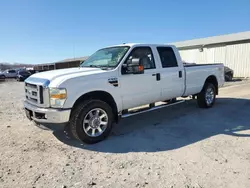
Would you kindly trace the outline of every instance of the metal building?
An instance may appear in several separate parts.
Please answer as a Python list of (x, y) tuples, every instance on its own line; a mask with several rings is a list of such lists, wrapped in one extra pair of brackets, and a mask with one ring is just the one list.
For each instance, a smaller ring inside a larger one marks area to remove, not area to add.
[(34, 66), (34, 70), (38, 71), (42, 71), (58, 69), (68, 68), (75, 67), (79, 67), (79, 66), (81, 62), (86, 60), (88, 58), (86, 55), (85, 57), (75, 58), (67, 59), (60, 61), (52, 63), (43, 64), (39, 64)]
[(248, 32), (244, 32), (232, 34), (217, 36), (200, 39), (197, 39), (180, 42), (173, 43), (180, 51), (181, 56), (183, 60), (189, 63), (196, 63), (200, 64), (205, 63), (222, 63), (226, 66), (234, 70), (234, 77), (250, 77), (250, 31), (246, 31)]

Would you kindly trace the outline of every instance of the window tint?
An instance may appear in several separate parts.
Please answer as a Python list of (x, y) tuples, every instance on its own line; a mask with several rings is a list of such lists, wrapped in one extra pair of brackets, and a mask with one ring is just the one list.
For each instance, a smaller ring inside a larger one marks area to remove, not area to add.
[(173, 49), (170, 47), (157, 47), (158, 52), (161, 60), (162, 66), (163, 68), (172, 67), (176, 67), (178, 66), (177, 62)]
[(155, 68), (155, 64), (151, 48), (149, 47), (137, 47), (133, 49), (128, 58), (129, 59), (136, 58), (140, 58), (144, 67), (144, 69), (153, 69)]
[(14, 70), (10, 70), (7, 72), (12, 73), (16, 73), (16, 71)]

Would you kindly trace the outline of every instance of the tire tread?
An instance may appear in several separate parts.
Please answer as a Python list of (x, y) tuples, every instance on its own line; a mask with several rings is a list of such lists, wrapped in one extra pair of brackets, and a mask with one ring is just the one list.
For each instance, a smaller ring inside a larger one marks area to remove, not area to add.
[(214, 90), (215, 93), (215, 88), (214, 84), (213, 84), (209, 82), (205, 83), (203, 88), (201, 92), (197, 95), (197, 102), (199, 107), (202, 108), (208, 108), (212, 107), (215, 101), (215, 97), (213, 102), (212, 105), (207, 105), (206, 101), (205, 100), (205, 95), (206, 89), (208, 86), (212, 86)]
[[(92, 139), (87, 139), (80, 136), (79, 135), (78, 130), (77, 132), (78, 121), (82, 112), (90, 105), (93, 105), (97, 103), (104, 105), (108, 108), (110, 108), (110, 112), (112, 112), (112, 110), (110, 106), (105, 102), (100, 100), (92, 99), (94, 100), (87, 100), (80, 103), (73, 109), (70, 119), (69, 123), (69, 127), (70, 131), (74, 138), (75, 138), (78, 140), (80, 140), (88, 144), (91, 144), (96, 143), (102, 140), (96, 139), (90, 138)], [(113, 113), (110, 118), (111, 118), (111, 121), (113, 121)], [(106, 138), (106, 135), (103, 137)], [(110, 132), (109, 130), (106, 131)]]

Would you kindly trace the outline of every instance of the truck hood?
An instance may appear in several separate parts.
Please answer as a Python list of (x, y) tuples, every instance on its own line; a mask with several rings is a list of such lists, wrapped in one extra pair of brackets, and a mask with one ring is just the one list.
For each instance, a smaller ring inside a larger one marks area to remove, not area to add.
[(77, 68), (72, 68), (55, 70), (47, 71), (39, 73), (36, 73), (31, 76), (27, 79), (26, 78), (25, 82), (30, 83), (34, 83), (43, 85), (47, 85), (52, 81), (56, 79), (61, 79), (63, 80), (74, 77), (82, 76), (106, 72), (106, 71), (99, 68), (88, 68), (84, 67), (84, 68), (79, 67)]

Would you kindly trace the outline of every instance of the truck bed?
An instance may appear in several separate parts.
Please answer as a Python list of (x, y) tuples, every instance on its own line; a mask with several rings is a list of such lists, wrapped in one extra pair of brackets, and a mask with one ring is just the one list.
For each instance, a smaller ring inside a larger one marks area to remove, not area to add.
[(224, 68), (223, 64), (218, 63), (216, 64), (184, 64), (185, 72), (186, 73), (185, 90), (184, 96), (192, 95), (200, 92), (204, 84), (206, 79), (210, 76), (215, 76), (218, 82), (218, 86), (220, 87), (223, 85), (224, 81)]

